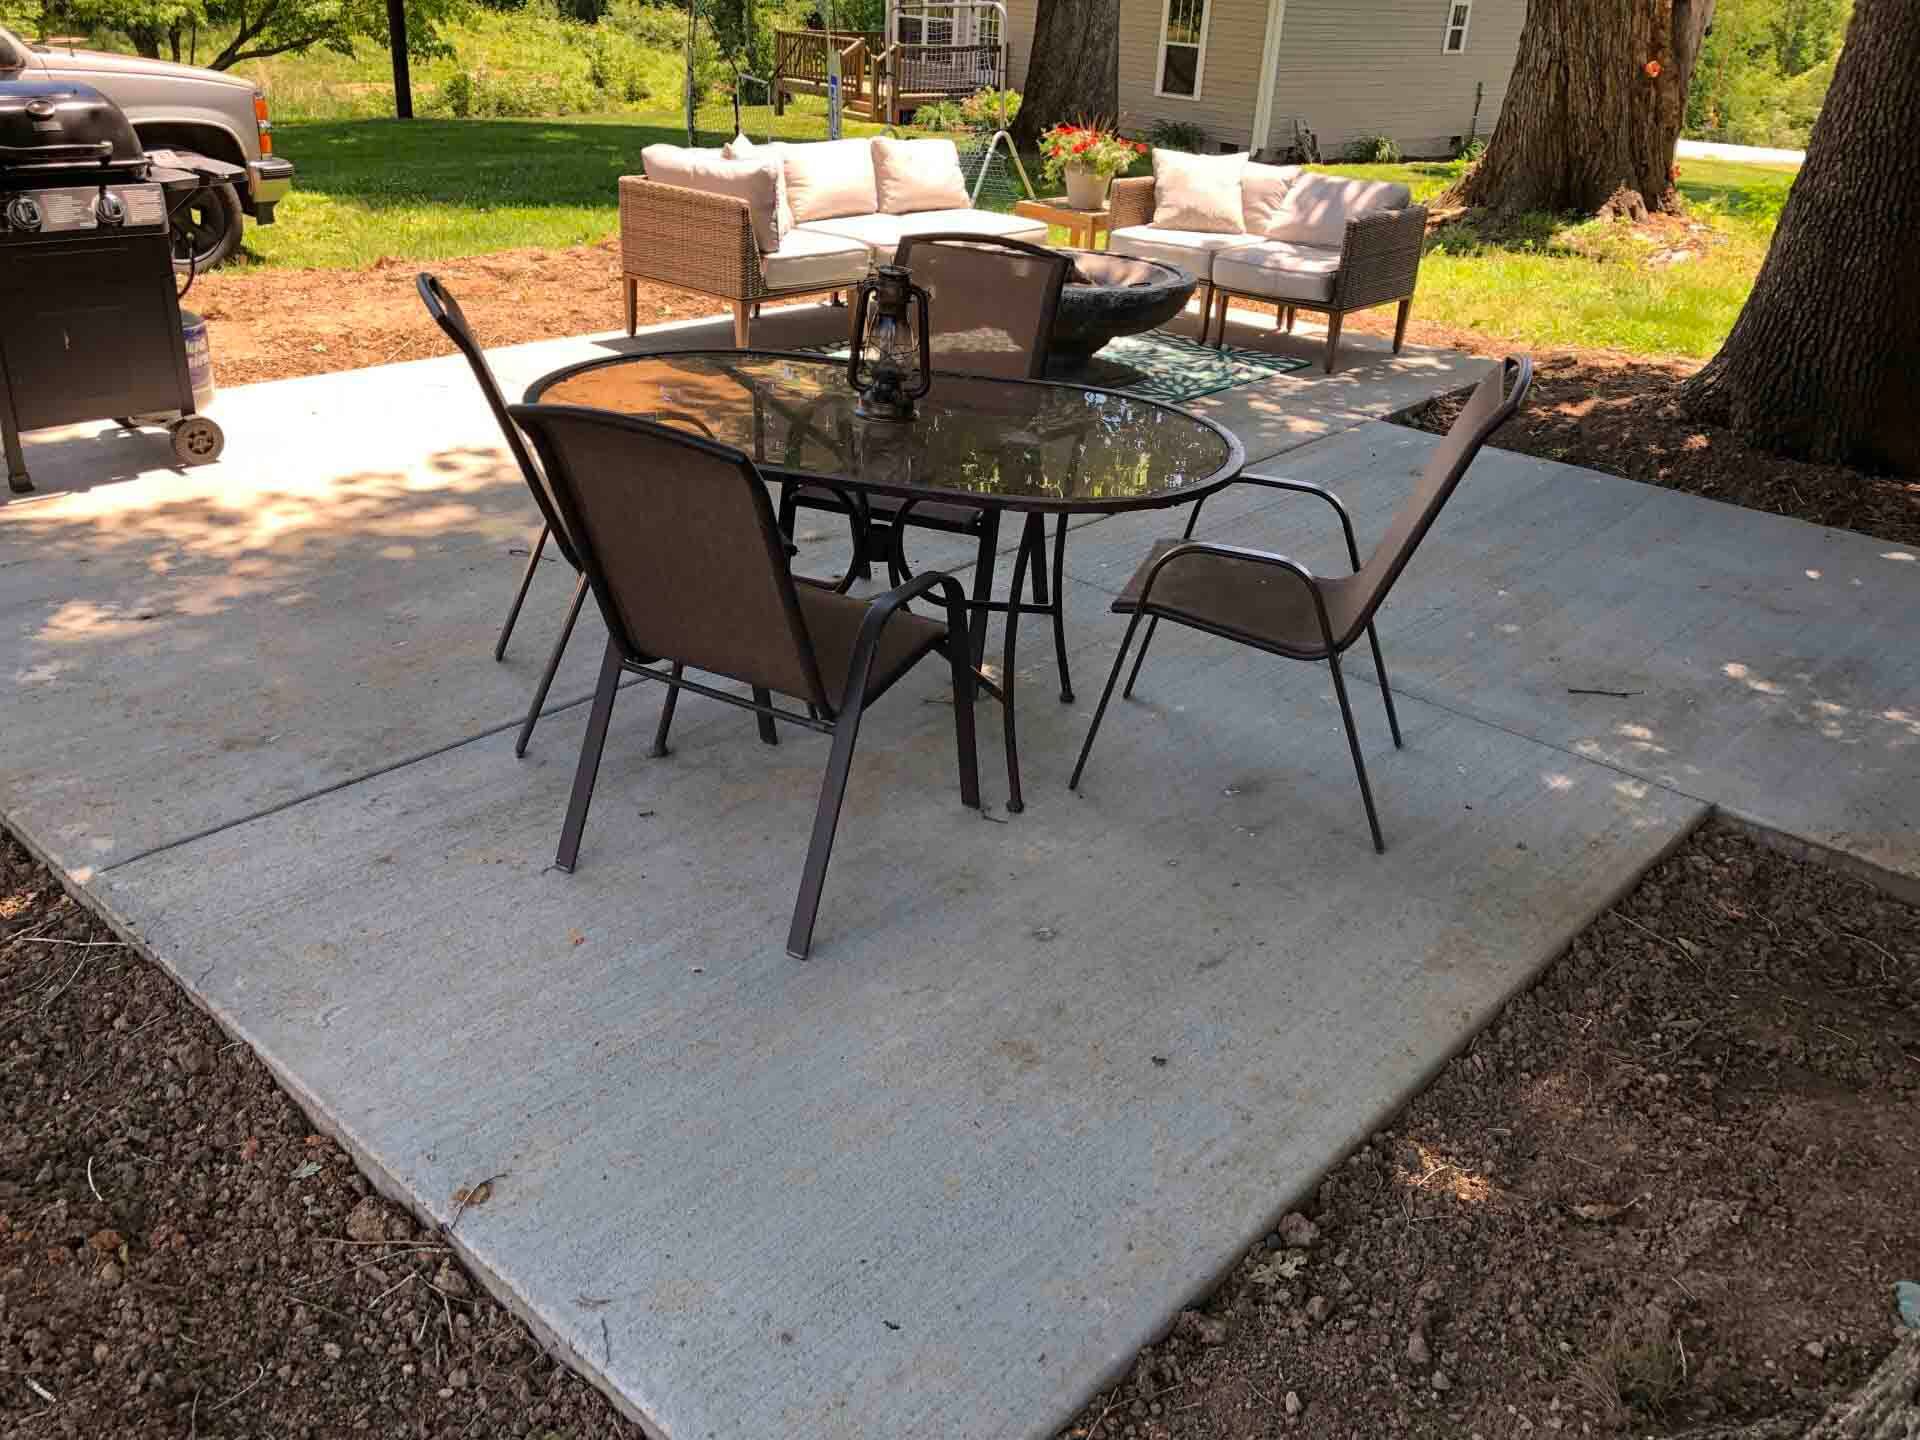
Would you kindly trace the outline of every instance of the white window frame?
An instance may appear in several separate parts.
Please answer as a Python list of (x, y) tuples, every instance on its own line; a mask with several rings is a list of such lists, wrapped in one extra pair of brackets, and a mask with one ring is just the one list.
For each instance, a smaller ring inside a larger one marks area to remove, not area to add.
[[(1173, 0), (1163, 0), (1158, 43), (1156, 50), (1154, 95), (1159, 98), (1187, 101), (1199, 101), (1204, 93), (1204, 74), (1208, 44), (1216, 0), (1200, 0), (1202, 11), (1199, 42), (1192, 47), (1196, 52), (1194, 89), (1190, 95), (1164, 89), (1166, 51), (1169, 47), (1168, 34)], [(1183, 47), (1188, 42), (1180, 42)]]
[[(1446, 0), (1447, 5), (1443, 27), (1442, 55), (1461, 55), (1467, 53), (1469, 47), (1473, 0)], [(1456, 27), (1453, 19), (1455, 11), (1464, 7), (1467, 13), (1464, 22)], [(1457, 48), (1453, 48), (1448, 43), (1457, 27), (1461, 41)]]

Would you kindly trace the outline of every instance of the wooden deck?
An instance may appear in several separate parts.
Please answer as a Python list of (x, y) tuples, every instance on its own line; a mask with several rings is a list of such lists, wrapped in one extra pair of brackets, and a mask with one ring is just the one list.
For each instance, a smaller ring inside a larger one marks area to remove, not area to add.
[(1004, 88), (1009, 63), (1005, 44), (941, 45), (888, 45), (882, 32), (839, 32), (776, 30), (773, 102), (776, 114), (783, 112), (787, 97), (798, 94), (826, 95), (830, 51), (839, 51), (843, 113), (884, 124), (898, 124), (921, 104), (970, 95), (983, 88)]

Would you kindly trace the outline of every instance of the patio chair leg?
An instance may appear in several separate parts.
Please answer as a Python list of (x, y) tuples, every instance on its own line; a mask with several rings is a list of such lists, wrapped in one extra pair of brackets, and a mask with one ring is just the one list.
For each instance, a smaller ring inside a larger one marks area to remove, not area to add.
[[(677, 683), (669, 683), (650, 753), (651, 758), (664, 758), (669, 754), (668, 737), (674, 717), (680, 688)], [(685, 666), (680, 662), (675, 662), (670, 669), (670, 682), (679, 682)]]
[(638, 282), (636, 278), (628, 276), (624, 278), (626, 332), (631, 337), (637, 333), (637, 308)]
[(1051, 608), (1057, 664), (1060, 678), (1060, 696), (1062, 703), (1073, 703), (1074, 697), (1069, 671), (1066, 647), (1064, 621), (1064, 552), (1069, 518), (1063, 514), (1058, 517), (1052, 561), (1053, 582), (1053, 595)]
[[(777, 745), (779, 741), (773, 718), (766, 713), (757, 713), (760, 740), (766, 745)], [(771, 706), (771, 694), (766, 688), (754, 687), (752, 691), (755, 704), (762, 706)]]
[(1293, 333), (1295, 327), (1296, 311), (1294, 307), (1288, 306), (1285, 310), (1285, 329), (1288, 334)]
[(587, 577), (583, 573), (577, 581), (566, 617), (536, 689), (515, 745), (516, 758), (524, 757), (532, 733), (542, 711), (558, 668), (576, 624), (588, 587)]
[(556, 868), (568, 873), (574, 872), (579, 845), (596, 780), (614, 701), (618, 692), (622, 662), (617, 642), (609, 639), (582, 747), (555, 862)]
[(1152, 616), (1146, 633), (1122, 693), (1124, 698), (1131, 698), (1136, 681), (1153, 638), (1157, 630), (1158, 616)]
[(1332, 374), (1337, 366), (1339, 340), (1344, 316), (1338, 312), (1328, 315), (1328, 321), (1324, 362), (1325, 373)]
[(950, 618), (947, 651), (949, 657), (954, 697), (957, 756), (961, 794), (964, 807), (978, 810), (981, 806), (978, 769), (975, 717), (975, 677), (967, 650), (967, 637), (964, 631), (954, 627)]
[(540, 561), (549, 532), (544, 522), (529, 552), (528, 558), (496, 642), (494, 657), (497, 663), (501, 661)]
[(1003, 729), (1009, 788), (1008, 811), (1015, 814), (1022, 813), (1024, 808), (1017, 753), (1015, 685), (1016, 647), (1019, 614), (1017, 602), (1025, 582), (1025, 568), (1035, 550), (1042, 548), (1036, 533), (1043, 522), (1038, 514), (1029, 514), (1021, 542), (1017, 547), (1010, 591), (1010, 602), (1005, 621), (1002, 674), (1000, 678), (1003, 703)]
[(747, 302), (735, 299), (732, 303), (733, 334), (735, 348), (745, 349), (750, 346), (751, 319)]
[(1403, 741), (1375, 627), (1370, 621), (1367, 628), (1373, 657), (1394, 742), (1396, 748), (1403, 748)]
[(1398, 355), (1402, 350), (1412, 302), (1411, 297), (1399, 301), (1392, 350)]
[(1338, 656), (1334, 654), (1329, 657), (1329, 663), (1358, 780), (1376, 853), (1384, 853), (1385, 846), (1375, 809)]
[(1116, 682), (1141, 618), (1137, 610), (1131, 619), (1100, 699), (1069, 782), (1069, 790), (1076, 790), (1110, 700)]
[(865, 672), (870, 669), (871, 653), (867, 654), (865, 666), (857, 656), (853, 668), (859, 679), (849, 684), (849, 698), (843, 706), (833, 732), (833, 743), (822, 787), (814, 825), (786, 947), (791, 957), (804, 960), (809, 952), (814, 924), (839, 818), (864, 705)]

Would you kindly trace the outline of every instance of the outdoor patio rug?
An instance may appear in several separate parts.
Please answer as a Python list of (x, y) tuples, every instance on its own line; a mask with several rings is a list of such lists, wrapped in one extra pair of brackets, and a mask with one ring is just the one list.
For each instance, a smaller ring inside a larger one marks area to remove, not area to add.
[[(1164, 329), (1114, 339), (1083, 368), (1049, 377), (1067, 382), (1115, 390), (1164, 403), (1177, 404), (1304, 369), (1311, 360), (1236, 347), (1217, 349)], [(848, 348), (843, 344), (807, 347), (810, 352), (845, 357)]]

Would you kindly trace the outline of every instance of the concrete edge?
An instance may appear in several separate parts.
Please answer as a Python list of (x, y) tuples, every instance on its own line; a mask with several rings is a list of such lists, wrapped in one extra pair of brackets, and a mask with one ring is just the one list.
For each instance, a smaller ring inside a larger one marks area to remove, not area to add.
[(1912, 906), (1920, 907), (1920, 876), (1891, 869), (1825, 841), (1814, 840), (1773, 827), (1740, 811), (1716, 807), (1717, 818), (1756, 843), (1791, 858), (1818, 865), (1864, 882), (1883, 893)]

